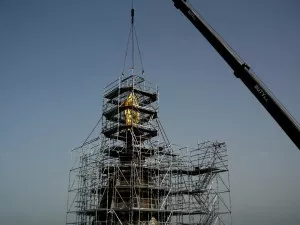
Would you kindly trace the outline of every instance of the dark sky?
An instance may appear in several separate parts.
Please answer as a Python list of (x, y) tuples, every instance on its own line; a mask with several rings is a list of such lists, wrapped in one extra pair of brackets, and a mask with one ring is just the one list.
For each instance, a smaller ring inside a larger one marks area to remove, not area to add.
[[(131, 0), (90, 0), (86, 1), (74, 0), (0, 0), (0, 7), (0, 104), (0, 149), (1, 153), (0, 162), (0, 224), (11, 225), (64, 224), (67, 198), (68, 171), (71, 167), (70, 149), (81, 144), (101, 115), (103, 87), (121, 75), (130, 23), (129, 13), (131, 5)], [(228, 66), (201, 35), (173, 5), (171, 0), (135, 0), (136, 24), (147, 80), (160, 85), (160, 118), (171, 141), (177, 144), (195, 146), (198, 141), (215, 140), (226, 141), (228, 146), (232, 197), (233, 224), (258, 225), (297, 224), (300, 220), (300, 152), (241, 82), (235, 78)], [(293, 115), (300, 121), (299, 57), (300, 47), (300, 3), (295, 0), (266, 0), (262, 1), (224, 0), (190, 0), (190, 2), (251, 67)]]

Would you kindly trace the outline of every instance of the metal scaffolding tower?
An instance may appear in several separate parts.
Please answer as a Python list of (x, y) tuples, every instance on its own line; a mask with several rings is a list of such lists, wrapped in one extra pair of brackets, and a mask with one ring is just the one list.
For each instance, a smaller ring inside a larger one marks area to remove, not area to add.
[(230, 205), (228, 167), (227, 151), (225, 143), (213, 142), (207, 142), (200, 144), (195, 148), (171, 146), (158, 118), (158, 91), (141, 76), (132, 75), (127, 77), (121, 77), (104, 89), (102, 128), (100, 136), (73, 150), (73, 154), (78, 154), (74, 167), (70, 171), (69, 196), (67, 218), (67, 224), (105, 225), (112, 224), (212, 224), (230, 224)]
[[(100, 133), (94, 138), (87, 139), (81, 146), (72, 150), (75, 165), (70, 169), (66, 224), (85, 225), (142, 225), (193, 224), (198, 225), (221, 224), (231, 224), (230, 192), (227, 151), (225, 143), (215, 142), (207, 142), (199, 144), (194, 148), (182, 147), (171, 145), (158, 118), (159, 107), (158, 102), (158, 88), (145, 80), (143, 66), (141, 76), (134, 74), (134, 57), (132, 57), (132, 71), (131, 75), (121, 77), (107, 86), (104, 90)], [(132, 36), (132, 46), (134, 31), (134, 10), (131, 9), (131, 28), (128, 41)]]

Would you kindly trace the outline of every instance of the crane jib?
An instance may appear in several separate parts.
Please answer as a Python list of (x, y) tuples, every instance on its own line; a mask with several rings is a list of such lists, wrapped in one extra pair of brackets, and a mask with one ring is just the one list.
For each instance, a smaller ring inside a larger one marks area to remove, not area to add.
[(280, 103), (272, 94), (271, 92), (255, 74), (250, 71), (250, 68), (222, 38), (217, 33), (201, 16), (197, 14), (193, 8), (184, 0), (173, 0), (174, 6), (182, 12), (190, 21), (220, 55), (234, 71), (234, 75), (242, 81), (245, 85), (251, 92), (270, 114), (273, 118), (279, 125), (298, 148), (300, 151), (300, 130), (298, 122), (294, 119), (291, 115)]
[(262, 99), (264, 99), (267, 103), (269, 99), (268, 100), (268, 95), (263, 91), (262, 87), (260, 87), (257, 83), (254, 87), (258, 94), (261, 95)]

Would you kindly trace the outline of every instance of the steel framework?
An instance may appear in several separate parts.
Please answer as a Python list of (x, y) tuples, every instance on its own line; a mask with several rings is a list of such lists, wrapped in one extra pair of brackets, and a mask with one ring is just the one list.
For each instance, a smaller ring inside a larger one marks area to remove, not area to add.
[(72, 150), (74, 157), (74, 165), (70, 172), (66, 224), (94, 225), (133, 224), (137, 225), (151, 224), (231, 224), (231, 218), (229, 175), (226, 143), (214, 142), (199, 143), (196, 148), (182, 147), (171, 145), (158, 118), (158, 88), (146, 81), (143, 76), (131, 75), (126, 77), (123, 76), (106, 87), (104, 91), (101, 133), (95, 138), (85, 142), (82, 146)]

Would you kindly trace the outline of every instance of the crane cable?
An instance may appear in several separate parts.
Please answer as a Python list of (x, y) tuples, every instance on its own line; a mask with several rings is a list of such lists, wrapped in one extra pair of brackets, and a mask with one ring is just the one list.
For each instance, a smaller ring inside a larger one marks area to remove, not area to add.
[(131, 48), (132, 60), (132, 67), (131, 65), (132, 72), (132, 74), (135, 67), (134, 61), (135, 63), (134, 53), (135, 49), (134, 48), (135, 42), (134, 42), (136, 39), (136, 43), (138, 51), (140, 61), (142, 69), (142, 75), (144, 75), (144, 69), (143, 62), (139, 45), (137, 32), (135, 27), (134, 20), (134, 14), (135, 10), (133, 4), (133, 0), (132, 0), (131, 17), (131, 26), (129, 32), (125, 54), (123, 66), (122, 72), (122, 76), (126, 75), (124, 73), (124, 72), (126, 64), (126, 59), (127, 59), (130, 42), (130, 38), (131, 38), (132, 50)]

